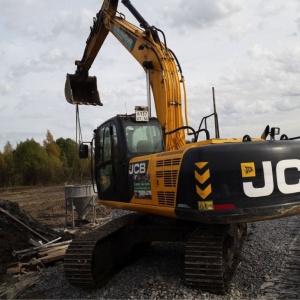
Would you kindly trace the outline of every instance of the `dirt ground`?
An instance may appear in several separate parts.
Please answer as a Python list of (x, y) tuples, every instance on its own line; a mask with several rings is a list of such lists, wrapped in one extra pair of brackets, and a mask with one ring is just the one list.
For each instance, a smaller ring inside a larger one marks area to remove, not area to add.
[(20, 209), (24, 211), (34, 219), (37, 220), (43, 224), (48, 226), (61, 228), (65, 226), (65, 201), (64, 186), (53, 186), (49, 187), (31, 187), (21, 188), (10, 190), (0, 192), (0, 199), (5, 199), (19, 204)]
[[(66, 211), (65, 190), (63, 185), (60, 186), (32, 187), (19, 188), (11, 190), (4, 190), (0, 191), (0, 209), (3, 209), (12, 216), (7, 215), (0, 210), (0, 282), (6, 272), (7, 265), (17, 260), (12, 255), (12, 250), (24, 250), (33, 246), (28, 242), (30, 238), (40, 241), (40, 238), (31, 232), (11, 217), (13, 217), (19, 220), (27, 226), (31, 228), (39, 234), (49, 240), (52, 240), (60, 236), (63, 240), (67, 240), (73, 237), (69, 232), (73, 233), (77, 231), (71, 230), (70, 226), (66, 226)], [(105, 217), (109, 214), (111, 210), (101, 205), (96, 205), (96, 219), (100, 219)], [(92, 209), (88, 208), (86, 215), (87, 219), (92, 220)], [(71, 225), (71, 214), (67, 210), (69, 225)]]

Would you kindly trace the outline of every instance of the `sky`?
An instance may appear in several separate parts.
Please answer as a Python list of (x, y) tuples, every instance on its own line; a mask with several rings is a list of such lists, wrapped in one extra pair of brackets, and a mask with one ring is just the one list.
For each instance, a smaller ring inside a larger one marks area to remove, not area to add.
[[(300, 136), (299, 120), (300, 110), (300, 0), (267, 0), (263, 1), (221, 0), (157, 0), (145, 1), (131, 0), (131, 2), (150, 25), (154, 25), (164, 31), (168, 46), (176, 55), (180, 62), (185, 79), (187, 92), (189, 125), (197, 129), (202, 118), (213, 112), (212, 87), (214, 87), (221, 137), (241, 137), (247, 134), (253, 137), (259, 137), (266, 126), (277, 127), (290, 137)], [(90, 0), (1, 0), (0, 20), (0, 152), (8, 141), (15, 147), (21, 142), (32, 138), (41, 144), (45, 138), (48, 129), (56, 140), (61, 137), (76, 139), (76, 121), (75, 106), (65, 101), (64, 90), (66, 74), (75, 72), (74, 61), (81, 59), (94, 17), (102, 5), (102, 1)], [(110, 33), (98, 55), (88, 75), (97, 77), (102, 107), (86, 106), (79, 106), (82, 136), (84, 141), (91, 141), (94, 129), (114, 115), (124, 113), (133, 113), (135, 105), (146, 105), (146, 83), (145, 72), (130, 54)], [(118, 8), (132, 24), (139, 25), (120, 0)], [(208, 128), (214, 137), (214, 126), (211, 120)]]

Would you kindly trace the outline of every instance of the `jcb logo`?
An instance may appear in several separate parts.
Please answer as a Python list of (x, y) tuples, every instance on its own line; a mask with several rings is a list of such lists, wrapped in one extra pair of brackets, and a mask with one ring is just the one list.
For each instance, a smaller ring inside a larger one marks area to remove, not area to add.
[[(281, 193), (285, 194), (289, 194), (296, 193), (300, 192), (300, 177), (297, 183), (292, 184), (288, 184), (286, 181), (285, 171), (288, 169), (296, 169), (300, 172), (300, 160), (296, 159), (291, 159), (289, 160), (283, 160), (278, 162), (276, 166), (276, 172), (277, 186)], [(243, 186), (244, 192), (248, 197), (256, 197), (269, 196), (274, 190), (274, 176), (271, 161), (262, 161), (264, 180), (265, 183), (264, 187), (258, 188), (253, 187), (253, 182), (243, 182)], [(242, 178), (251, 177), (255, 177), (256, 175), (255, 167), (254, 162), (250, 162), (246, 163), (241, 163)]]
[(145, 162), (141, 162), (129, 164), (129, 173), (130, 175), (137, 174), (146, 174), (147, 169), (148, 161), (143, 161)]
[(250, 167), (245, 167), (245, 171), (247, 174), (252, 172), (254, 170)]

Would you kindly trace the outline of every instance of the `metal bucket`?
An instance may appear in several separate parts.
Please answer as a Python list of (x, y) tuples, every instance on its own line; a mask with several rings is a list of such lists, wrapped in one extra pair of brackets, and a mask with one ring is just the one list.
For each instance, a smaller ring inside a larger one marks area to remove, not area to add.
[(66, 78), (65, 89), (65, 96), (67, 101), (72, 104), (95, 105), (103, 106), (102, 102), (101, 104), (99, 93), (97, 87), (97, 77), (91, 77), (87, 76), (85, 77), (81, 77), (75, 74), (76, 75), (67, 74)]

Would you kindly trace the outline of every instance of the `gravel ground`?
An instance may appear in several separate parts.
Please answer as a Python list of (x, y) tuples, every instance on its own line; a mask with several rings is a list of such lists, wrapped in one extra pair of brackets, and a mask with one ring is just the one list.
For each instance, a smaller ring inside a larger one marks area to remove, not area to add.
[(295, 236), (298, 222), (300, 217), (296, 216), (288, 218), (259, 222), (248, 225), (248, 234), (242, 254), (241, 260), (231, 285), (231, 289), (227, 295), (220, 296), (202, 292), (198, 289), (188, 287), (184, 285), (184, 243), (155, 243), (150, 250), (139, 260), (116, 275), (107, 285), (100, 289), (82, 289), (71, 285), (65, 280), (62, 265), (42, 270), (39, 282), (34, 286), (28, 289), (18, 298), (27, 299), (141, 299), (260, 299), (262, 294), (260, 288), (266, 280), (276, 277), (288, 252), (288, 248)]

